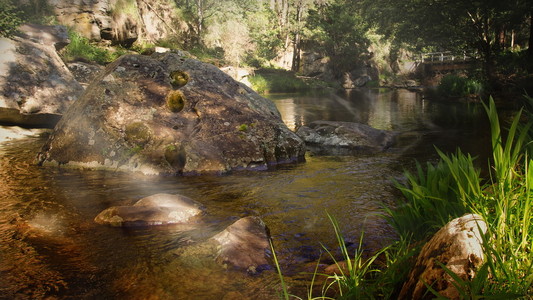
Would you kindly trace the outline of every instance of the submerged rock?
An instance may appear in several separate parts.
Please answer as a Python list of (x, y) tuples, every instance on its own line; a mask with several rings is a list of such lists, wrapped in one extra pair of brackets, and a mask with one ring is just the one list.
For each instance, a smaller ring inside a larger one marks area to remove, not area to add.
[(203, 213), (204, 209), (202, 205), (187, 197), (181, 195), (161, 194), (156, 194), (141, 199), (132, 206), (117, 206), (108, 208), (95, 217), (95, 222), (101, 224), (107, 224), (113, 226), (136, 226), (153, 225), (176, 224), (181, 224), (189, 222), (195, 217)]
[(108, 66), (86, 90), (80, 99), (69, 110), (58, 124), (39, 156), (40, 163), (138, 171), (148, 174), (183, 174), (218, 173), (241, 169), (263, 169), (272, 164), (291, 162), (303, 158), (305, 150), (303, 141), (286, 127), (273, 103), (259, 95), (249, 88), (240, 84), (214, 66), (170, 52), (166, 53), (156, 53), (151, 56), (127, 55)]
[(270, 237), (268, 229), (262, 220), (258, 217), (246, 217), (240, 219), (212, 238), (215, 241), (219, 244), (216, 261), (222, 264), (229, 265), (237, 268), (246, 270), (250, 273), (256, 273), (259, 269), (269, 265), (270, 247), (269, 239)]
[(303, 126), (298, 129), (297, 133), (306, 143), (310, 149), (320, 154), (324, 153), (329, 154), (337, 154), (342, 155), (358, 153), (370, 153), (379, 152), (385, 150), (394, 144), (396, 139), (396, 133), (389, 131), (376, 129), (364, 124), (347, 122), (325, 121), (316, 121), (311, 123), (307, 126)]
[(183, 248), (178, 249), (175, 254), (180, 256), (181, 260), (194, 262), (205, 260), (214, 262), (226, 268), (234, 269), (244, 271), (252, 275), (271, 268), (270, 249), (270, 235), (268, 229), (262, 220), (258, 217), (246, 217), (240, 219), (221, 232), (204, 242)]
[(460, 299), (460, 295), (453, 284), (453, 280), (437, 262), (439, 262), (462, 279), (466, 281), (474, 278), (476, 269), (482, 265), (484, 257), (482, 245), (482, 235), (487, 231), (487, 225), (479, 215), (469, 214), (462, 217), (452, 220), (436, 233), (432, 238), (422, 249), (418, 257), (415, 265), (408, 276), (408, 280), (403, 286), (400, 294), (399, 299), (433, 299), (434, 297), (427, 289), (425, 283), (429, 285), (443, 297), (451, 299)]
[(70, 104), (74, 102), (82, 92), (83, 88), (74, 78), (56, 52), (56, 47), (60, 47), (68, 41), (55, 38), (48, 32), (40, 34), (35, 27), (23, 26), (22, 28), (34, 30), (27, 33), (28, 38), (15, 37), (11, 39), (0, 38), (0, 122), (31, 127), (53, 127), (67, 109)]

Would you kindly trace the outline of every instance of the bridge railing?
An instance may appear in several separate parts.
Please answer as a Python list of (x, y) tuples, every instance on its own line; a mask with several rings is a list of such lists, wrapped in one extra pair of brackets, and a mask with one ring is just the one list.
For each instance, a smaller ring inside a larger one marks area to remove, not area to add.
[(466, 61), (470, 60), (473, 57), (464, 51), (462, 54), (453, 53), (448, 51), (446, 52), (442, 52), (424, 53), (420, 54), (419, 58), (421, 63), (448, 63)]

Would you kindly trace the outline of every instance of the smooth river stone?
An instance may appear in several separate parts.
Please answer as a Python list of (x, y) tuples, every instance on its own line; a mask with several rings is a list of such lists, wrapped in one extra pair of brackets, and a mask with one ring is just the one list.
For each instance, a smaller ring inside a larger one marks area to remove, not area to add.
[(96, 216), (95, 222), (101, 224), (105, 224), (113, 226), (138, 226), (153, 225), (176, 224), (181, 224), (190, 222), (195, 217), (203, 213), (204, 209), (202, 205), (195, 201), (187, 197), (181, 195), (161, 194), (157, 194), (140, 199), (132, 206), (116, 206), (108, 208)]

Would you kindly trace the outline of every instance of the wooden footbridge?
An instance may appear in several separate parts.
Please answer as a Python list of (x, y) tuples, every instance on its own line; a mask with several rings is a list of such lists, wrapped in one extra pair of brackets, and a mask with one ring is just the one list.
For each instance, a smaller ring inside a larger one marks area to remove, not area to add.
[(451, 52), (435, 52), (431, 53), (424, 53), (419, 56), (418, 66), (420, 67), (425, 74), (431, 73), (442, 72), (444, 73), (457, 70), (464, 70), (469, 68), (471, 64), (475, 59), (471, 56), (466, 53), (464, 53), (461, 55), (452, 54)]

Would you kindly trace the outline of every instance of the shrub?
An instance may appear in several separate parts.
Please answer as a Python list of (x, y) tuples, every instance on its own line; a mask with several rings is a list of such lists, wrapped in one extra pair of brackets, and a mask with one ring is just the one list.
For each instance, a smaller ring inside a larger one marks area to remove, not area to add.
[(446, 97), (466, 97), (470, 95), (479, 95), (483, 89), (483, 85), (480, 81), (470, 78), (463, 77), (455, 75), (447, 75), (442, 78), (437, 90), (440, 95)]
[(0, 0), (0, 37), (11, 37), (17, 32), (17, 28), (23, 23), (22, 17), (20, 11), (8, 0)]
[(267, 69), (256, 71), (254, 76), (250, 76), (249, 80), (254, 90), (259, 93), (272, 93), (295, 92), (307, 90), (309, 87), (303, 80), (297, 77), (293, 73), (283, 70)]

